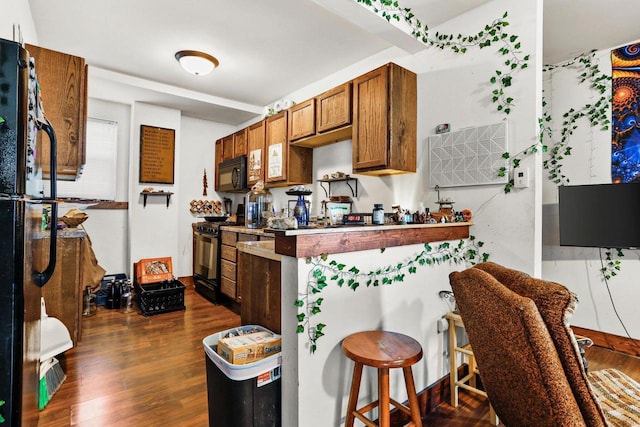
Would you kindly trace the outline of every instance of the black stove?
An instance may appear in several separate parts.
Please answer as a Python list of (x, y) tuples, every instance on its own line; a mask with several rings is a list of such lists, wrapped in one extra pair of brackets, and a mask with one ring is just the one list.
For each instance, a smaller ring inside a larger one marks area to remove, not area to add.
[(227, 221), (223, 222), (211, 222), (206, 221), (202, 222), (195, 223), (195, 230), (200, 233), (214, 235), (218, 235), (219, 231), (219, 227), (224, 226), (236, 226), (245, 225), (238, 222)]
[(208, 222), (204, 221), (206, 222), (199, 222), (195, 224), (195, 230), (200, 233), (212, 235), (217, 235), (219, 232), (219, 226), (223, 223)]
[(236, 222), (224, 221), (201, 221), (193, 224), (194, 243), (193, 266), (194, 268), (193, 275), (195, 290), (215, 303), (219, 300), (220, 292), (220, 257), (221, 245), (219, 233), (220, 226), (236, 226), (241, 224)]

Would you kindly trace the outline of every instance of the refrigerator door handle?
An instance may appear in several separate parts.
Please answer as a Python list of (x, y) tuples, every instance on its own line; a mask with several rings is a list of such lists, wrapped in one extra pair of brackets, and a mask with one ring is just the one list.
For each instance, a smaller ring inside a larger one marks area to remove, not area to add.
[(36, 272), (35, 277), (36, 284), (41, 287), (45, 285), (50, 279), (55, 269), (57, 253), (57, 219), (58, 215), (56, 198), (57, 200), (57, 142), (54, 130), (49, 123), (38, 121), (38, 128), (45, 131), (49, 138), (50, 142), (50, 185), (51, 211), (50, 243), (49, 254), (49, 263), (43, 272)]

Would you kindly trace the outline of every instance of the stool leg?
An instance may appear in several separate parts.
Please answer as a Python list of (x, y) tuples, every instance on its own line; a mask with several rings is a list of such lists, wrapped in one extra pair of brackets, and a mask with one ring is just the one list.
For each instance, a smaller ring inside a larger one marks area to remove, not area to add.
[(455, 348), (457, 344), (457, 336), (456, 331), (455, 320), (449, 319), (448, 333), (449, 339), (449, 349), (450, 371), (450, 402), (451, 406), (456, 407), (458, 406), (458, 388), (457, 381), (458, 383), (456, 352)]
[(468, 384), (474, 388), (477, 388), (476, 383), (476, 376), (475, 372), (477, 369), (477, 367), (474, 355), (469, 355), (468, 360), (468, 365), (471, 376)]
[(353, 427), (355, 418), (353, 414), (356, 409), (358, 398), (363, 367), (361, 363), (356, 362), (354, 366), (353, 374), (348, 405), (345, 424), (345, 427)]
[(378, 378), (379, 420), (379, 427), (390, 427), (390, 404), (389, 381), (389, 368), (378, 368)]
[(421, 415), (418, 402), (415, 385), (413, 380), (412, 371), (411, 367), (404, 367), (403, 371), (408, 397), (410, 408), (411, 416), (413, 423), (416, 427), (422, 427)]

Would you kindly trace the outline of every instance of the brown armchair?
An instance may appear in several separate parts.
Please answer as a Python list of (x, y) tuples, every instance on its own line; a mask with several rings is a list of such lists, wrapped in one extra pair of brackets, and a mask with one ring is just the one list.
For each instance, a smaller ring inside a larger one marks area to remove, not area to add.
[[(503, 424), (510, 427), (554, 427), (624, 425), (639, 425), (638, 421), (628, 420), (635, 415), (626, 408), (615, 408), (616, 400), (602, 394), (600, 386), (592, 387), (583, 366), (579, 348), (568, 322), (576, 304), (576, 296), (562, 285), (533, 278), (525, 273), (505, 268), (495, 263), (483, 263), (464, 271), (451, 273), (450, 281), (475, 357), (483, 385), (494, 409)], [(634, 389), (637, 397), (640, 386), (623, 374), (613, 370), (614, 375), (620, 374), (628, 388)], [(617, 413), (622, 413), (625, 421), (619, 422)]]

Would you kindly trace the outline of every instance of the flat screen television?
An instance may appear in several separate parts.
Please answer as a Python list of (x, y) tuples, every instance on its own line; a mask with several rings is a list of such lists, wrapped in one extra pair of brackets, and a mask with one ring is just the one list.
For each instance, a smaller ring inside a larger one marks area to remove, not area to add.
[(640, 248), (640, 184), (600, 184), (596, 185), (564, 186), (559, 187), (559, 224), (560, 246), (569, 246), (611, 248)]

